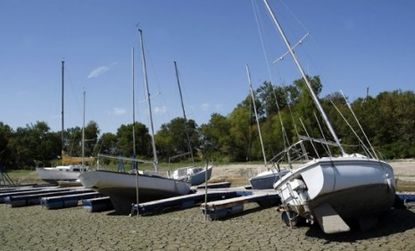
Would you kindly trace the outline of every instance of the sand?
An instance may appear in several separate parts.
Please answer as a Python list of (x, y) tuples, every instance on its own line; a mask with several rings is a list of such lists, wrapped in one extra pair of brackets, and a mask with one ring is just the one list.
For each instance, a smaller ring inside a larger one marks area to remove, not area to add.
[(292, 229), (285, 226), (280, 219), (279, 213), (273, 208), (260, 210), (255, 204), (249, 204), (246, 213), (223, 221), (205, 221), (199, 208), (195, 208), (152, 216), (117, 216), (107, 212), (99, 213), (89, 213), (81, 207), (56, 210), (49, 210), (36, 206), (17, 208), (10, 208), (5, 205), (0, 205), (0, 240), (1, 250), (222, 250), (226, 249), (235, 250), (415, 250), (415, 210), (393, 210), (382, 217), (377, 227), (367, 231), (353, 230), (352, 232), (334, 235), (324, 235), (317, 226), (302, 226)]

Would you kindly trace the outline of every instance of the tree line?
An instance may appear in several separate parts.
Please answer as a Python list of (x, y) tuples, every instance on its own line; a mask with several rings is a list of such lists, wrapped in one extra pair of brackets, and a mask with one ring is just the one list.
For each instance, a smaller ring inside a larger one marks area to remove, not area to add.
[[(199, 126), (194, 120), (188, 120), (178, 117), (161, 126), (155, 137), (159, 159), (166, 161), (172, 156), (188, 152), (187, 134), (196, 160), (209, 159), (215, 161), (234, 162), (262, 160), (262, 153), (251, 99), (248, 94), (228, 115), (213, 113), (208, 122)], [(304, 81), (300, 79), (289, 85), (274, 85), (269, 82), (265, 82), (255, 90), (256, 104), (266, 155), (268, 159), (299, 139), (300, 135), (332, 140), (305, 86)], [(380, 93), (374, 97), (370, 96), (358, 98), (351, 103), (351, 107), (374, 147), (381, 156), (386, 159), (415, 157), (415, 95), (413, 91), (396, 90)], [(60, 157), (62, 151), (69, 156), (81, 156), (82, 127), (67, 128), (64, 132), (64, 143), (61, 142), (61, 132), (52, 132), (46, 122), (38, 122), (14, 129), (0, 121), (0, 165), (9, 168), (24, 168), (38, 166), (47, 166)], [(152, 155), (151, 138), (147, 126), (139, 122), (121, 125), (115, 133), (101, 133), (98, 124), (92, 120), (85, 128), (85, 156), (95, 156), (99, 153), (129, 157), (133, 155), (133, 126), (135, 133), (137, 157), (151, 159)], [(321, 103), (347, 152), (364, 152), (350, 126), (363, 138), (357, 123), (349, 109), (345, 100), (340, 93), (334, 93), (319, 98)], [(319, 76), (308, 77), (315, 92), (319, 96), (323, 88)], [(310, 155), (317, 155), (327, 150), (320, 147), (313, 152), (310, 146), (306, 146)]]

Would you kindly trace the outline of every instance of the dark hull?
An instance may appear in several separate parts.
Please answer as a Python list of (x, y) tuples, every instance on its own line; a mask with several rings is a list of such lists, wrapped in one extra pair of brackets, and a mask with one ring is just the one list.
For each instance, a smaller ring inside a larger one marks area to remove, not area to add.
[(387, 211), (393, 206), (395, 197), (395, 191), (386, 184), (376, 184), (374, 185), (369, 185), (352, 188), (353, 189), (342, 190), (320, 196), (308, 202), (308, 206), (312, 214), (313, 213), (313, 209), (325, 203), (330, 204), (333, 208), (343, 219), (354, 218), (358, 219), (359, 218), (368, 215), (375, 215)]

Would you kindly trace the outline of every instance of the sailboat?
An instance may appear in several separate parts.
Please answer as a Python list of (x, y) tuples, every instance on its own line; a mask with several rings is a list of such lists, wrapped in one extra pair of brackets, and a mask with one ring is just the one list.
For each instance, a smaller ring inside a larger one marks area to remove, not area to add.
[[(111, 171), (99, 170), (83, 173), (80, 177), (80, 181), (85, 187), (92, 188), (105, 195), (109, 196), (116, 212), (124, 214), (130, 213), (132, 204), (142, 202), (160, 199), (180, 195), (188, 194), (190, 191), (190, 184), (185, 181), (164, 177), (157, 174), (158, 161), (154, 138), (154, 130), (151, 107), (150, 95), (147, 78), (147, 73), (142, 30), (138, 29), (140, 35), (144, 80), (148, 103), (148, 107), (150, 118), (153, 159), (152, 163), (154, 167), (154, 173), (144, 173), (137, 170), (133, 173), (115, 172)], [(148, 161), (139, 160), (135, 158), (126, 158), (112, 157), (118, 159), (122, 159), (142, 163), (148, 163)], [(132, 53), (133, 75), (133, 87), (134, 85), (134, 53)]]
[(195, 163), (189, 134), (187, 128), (186, 123), (187, 125), (187, 119), (184, 105), (183, 98), (180, 81), (179, 74), (176, 61), (174, 61), (175, 70), (178, 87), (179, 92), (180, 96), (182, 110), (185, 123), (185, 132), (188, 149), (187, 153), (177, 155), (177, 157), (185, 156), (186, 155), (190, 155), (193, 166), (179, 168), (173, 171), (171, 175), (172, 178), (189, 182), (192, 186), (196, 186), (201, 184), (205, 182), (210, 179), (212, 172), (213, 165), (209, 165), (206, 167), (201, 167), (195, 166)]
[[(37, 167), (36, 172), (39, 178), (47, 182), (56, 184), (60, 181), (76, 181), (79, 177), (81, 173), (87, 171), (87, 167), (84, 166), (84, 158), (82, 155), (82, 165), (77, 164), (75, 165), (62, 165), (54, 167), (42, 167), (44, 168)], [(61, 155), (62, 163), (64, 160), (63, 152), (64, 140), (64, 60), (61, 63), (61, 69), (62, 76), (61, 80), (62, 86), (62, 102), (61, 123), (62, 121), (61, 142), (62, 146)], [(82, 153), (84, 148), (84, 138), (82, 141)], [(82, 135), (84, 136), (84, 125), (83, 127), (83, 131)], [(84, 110), (84, 119), (85, 117), (85, 108)]]
[[(280, 170), (273, 165), (269, 170), (264, 171), (249, 179), (250, 184), (253, 189), (273, 189), (273, 184), (277, 181), (283, 176), (288, 173), (287, 169)], [(256, 120), (257, 128), (259, 136), (261, 147), (264, 163), (265, 168), (267, 168), (267, 160), (265, 152), (259, 120), (256, 107), (254, 90), (252, 86), (250, 73), (248, 65), (246, 65), (246, 71), (248, 79), (249, 85), (250, 94)]]
[[(346, 222), (350, 219), (358, 219), (360, 223), (367, 221), (379, 213), (390, 209), (394, 203), (395, 189), (394, 173), (392, 167), (384, 161), (378, 159), (373, 147), (368, 157), (357, 153), (349, 154), (345, 152), (328, 118), (310, 84), (302, 67), (281, 26), (267, 0), (263, 0), (266, 8), (276, 28), (280, 34), (293, 60), (306, 84), (308, 90), (335, 143), (341, 154), (340, 156), (330, 156), (313, 159), (287, 174), (274, 184), (274, 188), (281, 198), (283, 210), (282, 219), (290, 226), (295, 225), (300, 219), (304, 219), (308, 222), (313, 223), (317, 221), (324, 232), (329, 234), (349, 231), (350, 227)], [(284, 151), (291, 151), (291, 146)]]

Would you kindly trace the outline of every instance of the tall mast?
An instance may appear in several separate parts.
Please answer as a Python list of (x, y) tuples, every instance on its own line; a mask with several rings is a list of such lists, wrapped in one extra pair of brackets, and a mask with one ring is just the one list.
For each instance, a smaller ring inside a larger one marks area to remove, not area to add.
[(148, 83), (147, 71), (145, 54), (144, 50), (143, 33), (141, 29), (138, 29), (140, 36), (141, 45), (142, 59), (144, 80), (145, 86), (145, 90), (147, 94), (148, 106), (149, 114), (150, 118), (151, 136), (152, 141), (153, 157), (153, 163), (155, 171), (157, 172), (158, 161), (155, 143), (154, 134), (154, 128), (152, 116), (151, 103), (150, 94), (149, 90)]
[(86, 93), (87, 92), (83, 91), (83, 119), (82, 136), (82, 166), (84, 166), (85, 147), (85, 103)]
[(64, 143), (64, 62), (62, 59), (61, 64), (61, 155), (62, 165), (63, 163)]
[[(132, 48), (132, 105), (133, 117), (132, 115), (133, 123), (132, 131), (133, 145), (133, 158), (136, 158), (136, 150), (135, 131), (135, 67), (134, 62), (135, 64), (134, 57), (134, 48)], [(134, 164), (135, 166), (135, 161)]]
[(188, 146), (188, 150), (191, 156), (192, 163), (194, 164), (194, 158), (189, 135), (187, 128), (187, 118), (186, 116), (184, 104), (182, 94), (180, 80), (177, 65), (176, 61), (174, 61), (175, 70), (178, 87), (179, 92), (180, 96), (181, 104), (183, 113), (183, 117), (185, 121), (185, 132), (187, 140)]
[(260, 127), (259, 120), (256, 107), (254, 92), (252, 86), (250, 73), (248, 65), (246, 65), (246, 71), (248, 79), (249, 86), (250, 92), (251, 97), (255, 115), (257, 125), (259, 136), (262, 152), (264, 161), (264, 165), (267, 166), (267, 163), (265, 151), (263, 142), (262, 135)]
[(309, 82), (303, 69), (296, 56), (294, 51), (289, 42), (284, 32), (275, 15), (269, 5), (268, 0), (263, 0), (270, 15), (287, 48), (293, 59), (293, 60), (297, 67), (308, 88), (315, 103), (325, 122), (330, 132), (336, 143), (340, 149), (342, 156), (346, 154), (329, 120), (320, 103)]

